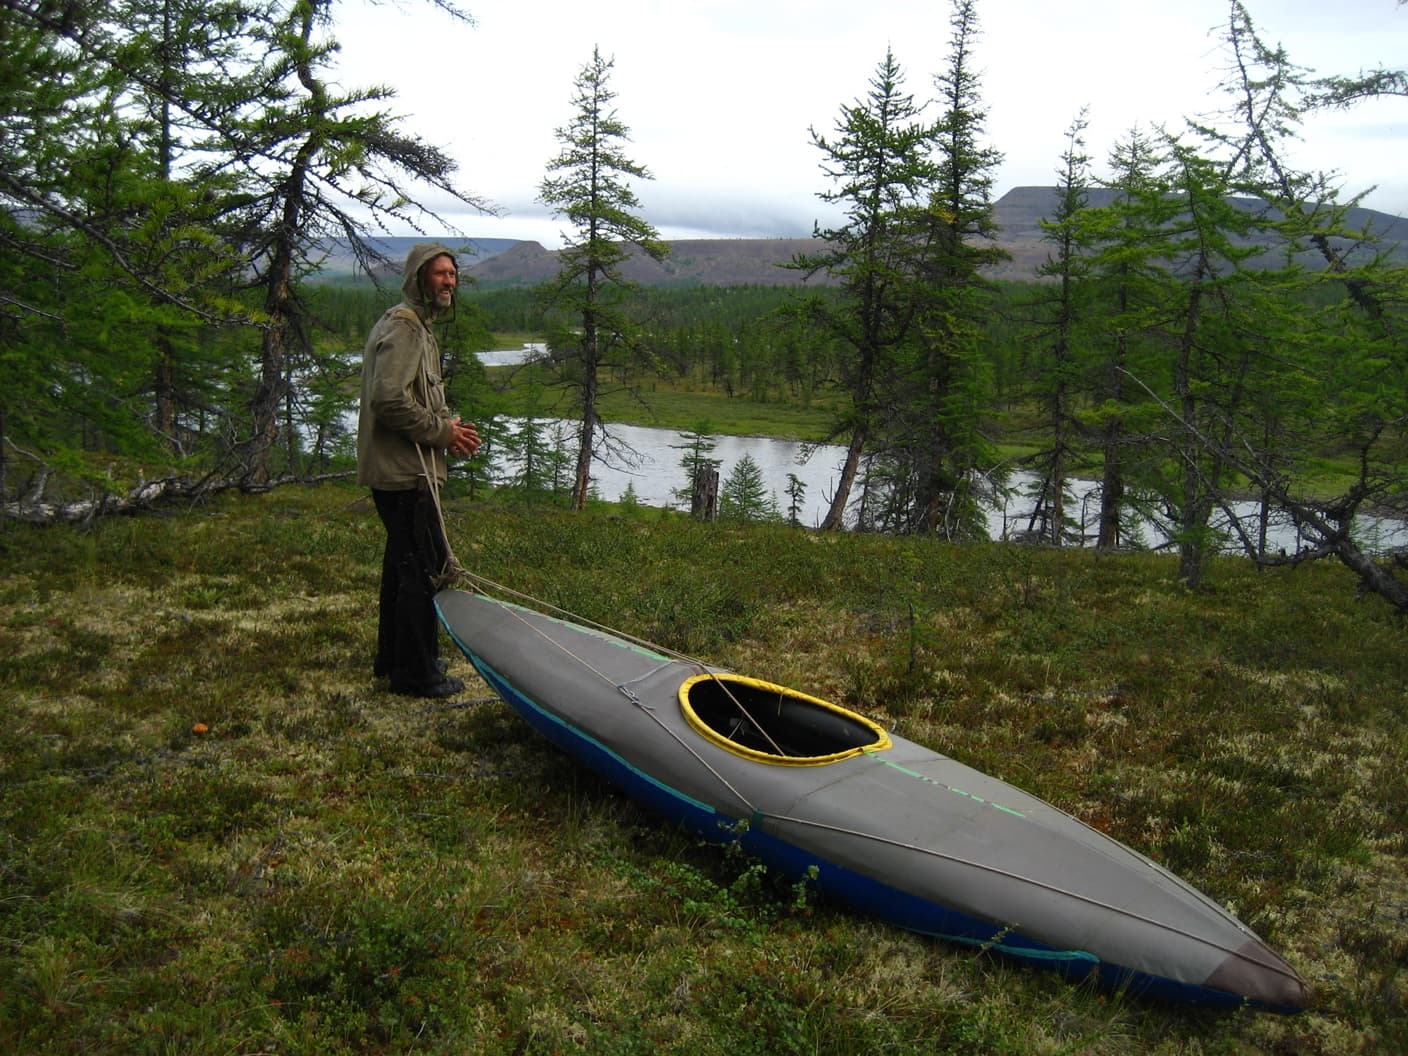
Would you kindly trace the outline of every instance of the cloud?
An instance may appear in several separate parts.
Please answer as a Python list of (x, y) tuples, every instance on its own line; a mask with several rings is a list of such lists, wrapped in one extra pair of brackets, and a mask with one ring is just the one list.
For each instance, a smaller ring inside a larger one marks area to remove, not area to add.
[[(908, 0), (616, 0), (605, 6), (555, 0), (470, 0), (477, 28), (455, 24), (426, 4), (398, 14), (378, 3), (337, 8), (344, 85), (389, 82), (409, 128), (459, 159), (464, 186), (509, 208), (499, 231), (518, 224), (555, 242), (559, 228), (533, 200), (547, 163), (561, 149), (553, 133), (572, 118), (573, 81), (596, 45), (615, 62), (610, 82), (619, 116), (632, 131), (627, 153), (656, 177), (638, 186), (644, 217), (662, 231), (753, 237), (806, 235), (827, 207), (815, 197), (826, 185), (808, 129), (830, 133), (842, 107), (863, 96), (888, 47), (907, 72), (906, 89), (922, 101), (933, 96), (933, 74), (946, 66), (951, 34), (949, 4)], [(1218, 40), (1228, 12), (1227, 0), (1182, 0), (1175, 5), (1109, 0), (1083, 0), (1078, 11), (1043, 0), (980, 0), (981, 31), (974, 54), (990, 144), (1006, 156), (995, 177), (997, 195), (1017, 186), (1052, 183), (1068, 126), (1082, 106), (1089, 104), (1088, 152), (1098, 174), (1115, 144), (1135, 126), (1182, 132), (1186, 116), (1209, 114), (1226, 103), (1218, 88), (1227, 60)], [(1292, 61), (1323, 74), (1346, 74), (1408, 56), (1408, 14), (1393, 0), (1361, 0), (1341, 5), (1281, 0), (1252, 15), (1268, 44), (1284, 43)], [(1389, 212), (1408, 212), (1408, 189), (1399, 175), (1406, 104), (1399, 98), (1307, 121), (1295, 162), (1305, 168), (1339, 171), (1348, 194), (1378, 184), (1366, 204)]]

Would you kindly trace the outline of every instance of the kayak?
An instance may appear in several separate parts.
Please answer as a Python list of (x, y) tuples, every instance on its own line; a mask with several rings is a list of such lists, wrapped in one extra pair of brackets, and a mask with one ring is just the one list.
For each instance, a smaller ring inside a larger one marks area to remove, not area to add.
[(1291, 966), (1220, 905), (1153, 861), (1029, 793), (888, 731), (863, 715), (806, 693), (663, 652), (657, 647), (480, 594), (450, 588), (435, 596), (439, 617), (452, 639), (488, 684), (539, 733), (647, 807), (713, 841), (736, 842), (784, 875), (810, 878), (822, 895), (911, 931), (983, 948), (1132, 994), (1164, 999), (1292, 1013), (1307, 1006), (1308, 988)]

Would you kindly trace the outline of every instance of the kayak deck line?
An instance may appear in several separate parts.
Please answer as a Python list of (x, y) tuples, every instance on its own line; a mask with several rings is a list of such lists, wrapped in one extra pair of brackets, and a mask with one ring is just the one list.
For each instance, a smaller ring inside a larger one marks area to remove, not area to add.
[[(677, 661), (696, 665), (701, 673), (680, 688), (680, 701), (691, 724), (706, 738), (746, 757), (789, 765), (815, 765), (847, 757), (852, 751), (822, 753), (818, 756), (805, 758), (783, 750), (772, 737), (771, 727), (756, 720), (746, 706), (726, 687), (724, 676), (713, 672), (703, 663), (681, 655), (674, 659), (611, 632), (594, 630), (564, 619), (544, 615), (555, 624), (570, 630), (589, 633), (595, 640), (620, 645), (661, 661), (663, 666)], [(725, 688), (724, 692), (738, 713), (739, 726), (734, 734), (753, 729), (772, 751), (757, 751), (744, 745), (733, 737), (721, 733), (707, 720), (700, 717), (689, 702), (687, 688), (705, 679)], [(543, 641), (557, 649), (639, 705), (639, 699), (627, 689), (627, 684), (618, 684), (588, 661), (526, 619), (520, 621)], [(818, 698), (806, 698), (810, 704), (842, 714), (855, 723), (873, 728), (878, 741), (888, 744), (888, 738), (880, 728), (862, 717)], [(795, 691), (758, 680), (729, 675), (727, 681), (752, 689), (768, 689), (797, 698), (804, 696)], [(542, 615), (525, 606), (490, 599), (505, 609)], [(652, 671), (632, 681), (648, 678)]]
[[(1241, 952), (1245, 946), (1234, 948), (1117, 905), (1029, 876), (921, 845), (891, 839), (875, 833), (848, 829), (811, 819), (774, 815), (758, 812), (758, 817), (837, 833), (862, 840), (888, 845), (907, 851), (987, 873), (1047, 891), (1056, 895), (1086, 904), (1194, 942), (1200, 943), (1225, 955), (1262, 964)], [(1007, 921), (1004, 926), (1007, 930), (1020, 931), (1023, 924), (1017, 921)]]
[(1018, 818), (1027, 819), (1027, 814), (1017, 809), (1009, 807), (990, 799), (973, 794), (951, 785), (941, 782), (886, 758), (879, 756), (877, 751), (872, 750), (865, 753), (874, 757), (878, 762), (909, 777), (919, 780), (929, 785), (943, 789)]
[(597, 750), (607, 755), (619, 765), (663, 792), (686, 803), (694, 809), (710, 814), (718, 813), (712, 806), (685, 794), (673, 787), (662, 783), (647, 772), (636, 766), (609, 747), (579, 728), (573, 725), (561, 716), (539, 706), (532, 700), (513, 690), (512, 684), (482, 660), (475, 660), (475, 665), (487, 682), (497, 690), (505, 701), (517, 700), (516, 708), (526, 708), (531, 710), (544, 721), (558, 726), (573, 736), (589, 743)]

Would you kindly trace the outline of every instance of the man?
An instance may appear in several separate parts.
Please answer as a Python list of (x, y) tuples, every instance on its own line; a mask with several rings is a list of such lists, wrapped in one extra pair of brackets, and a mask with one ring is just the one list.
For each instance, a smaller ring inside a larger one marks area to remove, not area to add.
[(358, 482), (369, 487), (386, 532), (379, 600), (379, 623), (374, 675), (388, 676), (393, 693), (440, 699), (463, 691), (463, 680), (446, 674), (446, 665), (439, 659), (438, 626), (433, 601), (436, 580), (445, 569), (449, 554), (437, 506), (438, 487), (447, 481), (447, 454), (472, 458), (481, 443), (475, 424), (463, 422), (448, 409), (441, 373), (441, 356), (431, 325), (453, 311), (458, 282), (454, 252), (437, 243), (417, 243), (408, 254), (403, 273), (403, 302), (385, 313), (373, 328), (364, 349), (358, 440)]

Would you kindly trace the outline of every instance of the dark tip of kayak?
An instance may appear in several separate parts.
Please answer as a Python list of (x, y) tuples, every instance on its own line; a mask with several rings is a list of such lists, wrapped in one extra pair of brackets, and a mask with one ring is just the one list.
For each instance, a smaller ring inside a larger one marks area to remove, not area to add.
[(1204, 984), (1209, 988), (1242, 995), (1257, 1005), (1280, 1012), (1299, 1012), (1309, 1004), (1309, 991), (1305, 984), (1290, 966), (1258, 940), (1252, 939), (1230, 955)]

